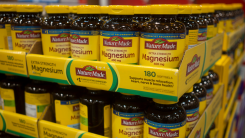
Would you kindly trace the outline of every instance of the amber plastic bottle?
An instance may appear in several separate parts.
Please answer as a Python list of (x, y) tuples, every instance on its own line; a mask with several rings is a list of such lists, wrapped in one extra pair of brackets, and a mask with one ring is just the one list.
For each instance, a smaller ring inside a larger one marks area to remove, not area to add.
[(213, 88), (214, 90), (212, 79), (206, 76), (208, 76), (208, 71), (207, 74), (206, 72), (202, 78), (201, 77), (202, 82), (199, 84), (205, 87), (207, 92), (206, 99), (207, 103), (207, 107), (209, 105), (213, 97)]
[(212, 38), (214, 35), (214, 22), (213, 18), (209, 17), (208, 14), (210, 11), (210, 7), (206, 5), (201, 5), (201, 14), (198, 16), (203, 19), (204, 19), (204, 21), (208, 24), (207, 29), (207, 40)]
[(80, 129), (86, 131), (109, 137), (111, 136), (111, 107), (110, 109), (111, 103), (110, 96), (109, 96), (102, 91), (98, 90), (89, 89), (86, 95), (82, 96), (80, 99)]
[(133, 20), (137, 22), (139, 25), (141, 30), (143, 30), (142, 28), (144, 27), (144, 23), (150, 21), (151, 15), (150, 16), (151, 12), (151, 7), (149, 6), (134, 6), (134, 11)]
[(108, 9), (109, 11), (109, 6), (101, 6), (101, 9), (100, 20), (102, 20), (104, 24), (108, 19), (109, 21), (109, 16), (108, 11), (109, 13)]
[(226, 23), (225, 27), (225, 31), (228, 33), (233, 32), (235, 29), (235, 23), (234, 25), (235, 17), (234, 9), (235, 9), (231, 4), (227, 4), (223, 6), (225, 7), (224, 8), (226, 20), (225, 25)]
[(28, 52), (34, 43), (41, 40), (41, 31), (39, 13), (39, 9), (37, 5), (17, 5), (16, 8), (17, 13), (17, 17), (15, 18), (13, 18), (11, 25), (11, 32), (12, 38), (13, 50)]
[(159, 135), (165, 135), (171, 131), (177, 131), (178, 136), (175, 137), (184, 138), (186, 137), (186, 119), (187, 117), (185, 109), (180, 105), (176, 102), (166, 101), (165, 100), (153, 99), (154, 103), (154, 105), (148, 108), (145, 115), (144, 130), (144, 138), (148, 138), (153, 136), (156, 137), (157, 137), (156, 133), (153, 132), (155, 132), (162, 133)]
[(217, 92), (219, 87), (219, 77), (217, 73), (215, 72), (214, 71), (215, 68), (213, 66), (210, 71), (209, 69), (209, 77), (212, 79), (214, 88), (213, 92), (214, 96)]
[(197, 45), (198, 39), (198, 32), (199, 26), (197, 22), (193, 20), (190, 19), (190, 15), (192, 14), (192, 7), (189, 5), (181, 5), (180, 7), (179, 5), (179, 10), (177, 18), (177, 20), (185, 24), (186, 30), (186, 44), (187, 48), (185, 49), (189, 49)]
[(39, 14), (38, 16), (41, 18), (43, 17), (43, 6), (42, 5), (38, 5), (39, 11), (38, 15)]
[[(123, 93), (120, 98), (119, 98), (113, 103), (112, 116), (112, 138), (116, 138), (128, 136), (124, 134), (126, 133), (120, 133), (120, 131), (128, 132), (136, 135), (132, 135), (128, 137), (130, 138), (137, 137), (143, 137), (144, 114), (144, 105), (141, 99), (141, 97), (134, 95), (129, 94), (125, 94)], [(132, 124), (134, 125), (129, 125)]]
[(198, 35), (198, 44), (203, 42), (207, 40), (207, 29), (208, 25), (206, 21), (202, 18), (201, 17), (200, 15), (202, 11), (201, 6), (196, 5), (192, 5), (192, 13), (190, 17), (191, 17), (191, 20), (193, 20), (197, 22), (199, 26)]
[(133, 6), (128, 6), (116, 5), (118, 6), (111, 5), (108, 12), (109, 16), (110, 19), (105, 23), (103, 25), (101, 29), (100, 44), (100, 60), (106, 62), (113, 62), (131, 64), (138, 64), (139, 54), (139, 33), (140, 29), (137, 23), (132, 20), (132, 17), (134, 13), (133, 10)]
[(219, 21), (217, 17), (214, 15), (215, 9), (214, 10), (214, 5), (209, 4), (208, 6), (209, 10), (208, 14), (207, 12), (207, 17), (211, 18), (209, 19), (213, 21), (214, 26), (213, 33), (213, 37), (217, 35), (218, 31), (218, 25)]
[(51, 87), (51, 83), (41, 81), (37, 80), (32, 80), (32, 82), (26, 85), (25, 88), (25, 103), (26, 115), (29, 116), (34, 117), (39, 119), (41, 116), (46, 107), (46, 106), (50, 105), (50, 94), (52, 89)]
[(64, 125), (69, 127), (78, 129), (80, 128), (80, 124), (79, 111), (80, 111), (79, 106), (79, 99), (80, 95), (79, 94), (74, 87), (70, 85), (65, 85), (61, 84), (57, 86), (53, 93), (52, 91), (51, 97), (52, 111), (53, 109), (54, 118), (55, 122), (59, 124)]
[(225, 22), (226, 18), (225, 17), (225, 13), (223, 9), (224, 9), (224, 4), (214, 4), (215, 13), (215, 17), (218, 18), (219, 22), (217, 26), (218, 26), (218, 33), (223, 33), (225, 30)]
[(70, 50), (71, 52), (70, 45), (70, 30), (71, 20), (68, 16), (69, 12), (69, 6), (63, 5), (50, 5), (45, 7), (45, 9), (48, 15), (47, 19), (46, 19), (41, 23), (42, 31), (42, 45), (43, 53), (44, 55), (48, 55), (60, 57), (70, 57)]
[(21, 77), (11, 75), (7, 75), (7, 78), (2, 81), (1, 84), (1, 96), (2, 106), (3, 110), (9, 111), (11, 112), (23, 114), (25, 115), (25, 96), (24, 94), (26, 79)]
[(0, 43), (1, 41), (0, 45), (0, 49), (6, 49), (13, 50), (12, 42), (11, 29), (11, 23), (13, 18), (16, 17), (16, 5), (7, 5), (3, 4), (1, 5), (0, 6)]
[(77, 19), (72, 23), (71, 28), (71, 54), (72, 58), (83, 59), (97, 61), (99, 60), (99, 52), (100, 40), (99, 42), (100, 36), (100, 26), (101, 28), (100, 15), (101, 11), (100, 6), (92, 5), (80, 5), (82, 6), (77, 6)]
[(200, 103), (199, 104), (199, 112), (200, 116), (202, 115), (206, 108), (207, 104), (206, 97), (207, 93), (206, 88), (202, 85), (200, 85), (201, 81), (201, 79), (199, 79), (198, 82), (193, 85), (193, 91), (198, 98)]
[(186, 133), (186, 137), (188, 136), (194, 127), (199, 118), (199, 102), (198, 98), (193, 91), (193, 90), (192, 86), (186, 93), (181, 96), (179, 100), (179, 104), (183, 106), (185, 110), (187, 115), (187, 119), (185, 120), (187, 120), (186, 127), (187, 125)]
[(151, 5), (151, 14), (152, 19), (148, 22), (146, 22), (145, 26), (141, 32), (140, 43), (140, 64), (142, 65), (157, 66), (173, 68), (178, 68), (184, 53), (186, 49), (185, 37), (186, 31), (184, 24), (176, 20), (178, 12), (178, 5), (171, 5), (165, 4), (167, 5)]

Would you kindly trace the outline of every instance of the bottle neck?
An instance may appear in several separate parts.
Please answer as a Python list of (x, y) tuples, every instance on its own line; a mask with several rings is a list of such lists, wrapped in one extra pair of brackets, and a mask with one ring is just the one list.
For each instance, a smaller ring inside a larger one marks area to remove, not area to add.
[(109, 15), (110, 20), (116, 22), (132, 22), (132, 19), (133, 15)]
[(155, 21), (169, 22), (175, 22), (177, 17), (177, 15), (152, 15), (152, 20)]
[(209, 13), (208, 12), (207, 17), (214, 17), (214, 13)]
[(38, 15), (38, 12), (34, 13), (18, 13), (16, 14), (22, 18), (34, 18), (38, 17), (39, 13)]
[(77, 14), (78, 18), (81, 20), (99, 20), (100, 16), (99, 14)]
[(103, 94), (101, 90), (90, 90), (89, 89), (88, 94), (93, 95), (102, 95)]
[(68, 19), (69, 18), (69, 14), (68, 13), (66, 14), (48, 14), (48, 18), (59, 19)]
[(7, 17), (15, 17), (16, 16), (16, 12), (0, 12), (0, 16)]
[(199, 15), (199, 17), (205, 19), (203, 18), (207, 18), (207, 13), (203, 13)]
[(142, 22), (147, 21), (150, 19), (150, 15), (148, 14), (136, 14), (133, 16), (133, 20), (138, 21), (144, 21)]
[(180, 21), (184, 21), (187, 20), (185, 21), (190, 20), (190, 15), (188, 14), (180, 14), (177, 16), (177, 20)]

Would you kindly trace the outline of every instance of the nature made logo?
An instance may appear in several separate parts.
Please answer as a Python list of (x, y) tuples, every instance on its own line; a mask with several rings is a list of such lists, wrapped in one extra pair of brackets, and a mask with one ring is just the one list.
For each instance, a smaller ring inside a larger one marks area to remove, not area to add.
[(170, 129), (164, 128), (159, 128), (155, 129), (149, 128), (149, 134), (156, 137), (170, 138), (179, 137), (179, 130), (171, 131)]
[(202, 34), (198, 35), (198, 41), (206, 41), (207, 37), (207, 32), (203, 32)]
[(200, 138), (201, 134), (201, 129), (197, 131), (196, 132), (196, 133), (194, 137), (195, 138)]
[(25, 30), (20, 33), (16, 33), (16, 38), (21, 39), (30, 39), (37, 38), (41, 38), (41, 33), (39, 32), (34, 32), (31, 30)]
[(200, 55), (199, 58), (197, 54), (195, 54), (194, 57), (193, 57), (191, 62), (187, 64), (187, 68), (186, 75), (187, 76), (192, 72), (199, 67), (200, 61)]
[(97, 70), (95, 67), (88, 65), (82, 68), (75, 68), (76, 70), (76, 75), (81, 76), (90, 77), (97, 78), (106, 79), (106, 71)]
[(115, 47), (132, 47), (132, 39), (126, 39), (126, 40), (119, 36), (112, 36), (114, 37), (110, 37), (109, 39), (104, 38), (103, 40), (103, 44), (104, 46)]
[(73, 34), (70, 39), (70, 42), (74, 44), (87, 44), (88, 46), (89, 42), (89, 38), (82, 38), (78, 35), (77, 34)]
[(145, 41), (145, 49), (149, 49), (160, 50), (176, 50), (177, 48), (177, 42), (168, 42), (167, 40), (160, 38), (156, 38), (158, 39), (154, 39), (153, 41)]
[(51, 36), (51, 42), (55, 43), (60, 42), (70, 42), (70, 34), (68, 33), (62, 33), (57, 36)]
[(145, 120), (141, 117), (133, 117), (129, 119), (121, 119), (121, 125), (128, 126), (134, 126), (143, 125), (144, 121)]
[(199, 111), (198, 111), (193, 114), (191, 115), (193, 116), (187, 116), (187, 122), (192, 122), (198, 120), (199, 116)]

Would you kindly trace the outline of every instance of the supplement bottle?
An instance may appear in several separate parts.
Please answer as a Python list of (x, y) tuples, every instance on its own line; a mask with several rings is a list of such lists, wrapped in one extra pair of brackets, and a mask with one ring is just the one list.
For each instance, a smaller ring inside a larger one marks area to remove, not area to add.
[(197, 5), (192, 5), (192, 13), (190, 17), (191, 17), (191, 20), (193, 20), (197, 22), (199, 26), (198, 35), (198, 44), (199, 44), (207, 40), (207, 28), (208, 24), (207, 23), (204, 19), (200, 17), (200, 15), (202, 11), (201, 6)]
[(185, 49), (189, 49), (197, 45), (198, 39), (198, 32), (199, 26), (197, 22), (193, 20), (190, 19), (190, 15), (192, 14), (192, 7), (189, 5), (180, 5), (179, 8), (177, 19), (179, 21), (185, 24), (186, 30), (186, 44), (187, 48)]
[(78, 93), (73, 86), (60, 84), (56, 90), (52, 93), (51, 98), (52, 106), (55, 117), (55, 122), (59, 124), (64, 125), (69, 127), (78, 129), (80, 128), (80, 124), (79, 111), (80, 111), (79, 104), (79, 95)]
[(28, 52), (32, 46), (36, 41), (41, 41), (41, 31), (39, 14), (39, 9), (37, 5), (17, 5), (16, 8), (17, 13), (17, 17), (12, 20), (11, 27), (12, 42), (13, 46), (13, 50)]
[(11, 23), (13, 18), (16, 17), (16, 5), (7, 5), (3, 4), (1, 5), (0, 6), (0, 43), (1, 41), (0, 45), (0, 49), (6, 49), (13, 50), (12, 42), (11, 29)]
[(210, 75), (207, 73), (209, 72), (205, 73), (203, 77), (200, 79), (202, 80), (200, 84), (199, 82), (200, 85), (205, 87), (207, 92), (206, 99), (207, 103), (207, 107), (209, 105), (213, 97), (213, 89), (214, 89), (212, 80), (210, 80), (212, 79), (206, 76)]
[(41, 116), (46, 107), (46, 106), (50, 105), (50, 97), (51, 87), (48, 82), (45, 82), (36, 80), (32, 80), (32, 82), (26, 85), (25, 88), (25, 105), (26, 115), (32, 117), (38, 118), (38, 120)]
[(112, 120), (112, 138), (133, 138), (137, 137), (139, 138), (143, 138), (143, 134), (144, 116), (144, 105), (142, 101), (141, 102), (141, 97), (134, 95), (122, 93), (121, 97), (113, 103)]
[(225, 7), (224, 8), (226, 20), (225, 25), (226, 23), (225, 27), (225, 31), (228, 33), (229, 33), (235, 30), (235, 26), (234, 22), (235, 20), (234, 7), (232, 5), (228, 4), (227, 4), (223, 6)]
[(218, 31), (218, 27), (217, 26), (219, 22), (218, 18), (216, 18), (216, 16), (214, 14), (214, 5), (209, 4), (208, 6), (209, 10), (208, 14), (207, 12), (207, 17), (210, 18), (211, 22), (212, 20), (214, 25), (213, 33), (213, 37), (217, 35)]
[(214, 4), (215, 13), (215, 17), (218, 18), (219, 21), (217, 26), (218, 28), (218, 33), (223, 33), (225, 30), (225, 19), (226, 21), (225, 13), (223, 9), (224, 9), (224, 4)]
[(75, 20), (78, 18), (77, 13), (77, 7), (79, 6), (71, 6), (72, 14), (72, 19)]
[(38, 5), (39, 11), (38, 15), (39, 14), (38, 16), (41, 18), (43, 17), (43, 6), (42, 5)]
[(133, 20), (135, 21), (139, 24), (141, 31), (144, 26), (144, 23), (150, 21), (151, 7), (149, 6), (134, 6), (134, 11)]
[(41, 23), (42, 31), (42, 45), (43, 53), (44, 55), (48, 55), (60, 57), (70, 57), (70, 49), (71, 51), (70, 44), (70, 30), (71, 20), (68, 16), (69, 12), (69, 6), (63, 5), (50, 5), (45, 7), (45, 9), (48, 15), (47, 19), (46, 19)]
[(183, 106), (185, 110), (187, 115), (186, 122), (186, 137), (188, 136), (194, 127), (197, 122), (199, 118), (199, 102), (198, 98), (193, 91), (193, 90), (192, 86), (185, 94), (183, 94), (179, 100), (179, 104)]
[(19, 113), (25, 115), (25, 97), (24, 93), (25, 79), (24, 79), (21, 77), (11, 75), (7, 75), (6, 79), (4, 79), (1, 83), (1, 98), (2, 106), (3, 110), (15, 113)]
[(138, 64), (139, 54), (139, 33), (140, 29), (138, 23), (134, 22), (132, 19), (132, 17), (134, 13), (133, 6), (128, 6), (116, 5), (118, 6), (111, 5), (108, 9), (109, 18), (111, 18), (102, 26), (100, 34), (101, 34), (100, 39), (100, 60), (106, 62), (114, 62), (130, 64)]
[(213, 91), (214, 96), (217, 92), (219, 88), (219, 77), (217, 73), (215, 72), (214, 71), (215, 68), (213, 66), (210, 71), (209, 69), (209, 77), (212, 79), (213, 83), (214, 90)]
[(201, 81), (201, 79), (199, 79), (198, 82), (193, 85), (193, 90), (194, 94), (198, 97), (199, 101), (199, 112), (200, 116), (202, 115), (206, 108), (207, 104), (206, 97), (207, 93), (206, 88), (202, 85), (200, 85)]
[(78, 18), (72, 23), (71, 30), (71, 54), (72, 58), (84, 59), (89, 60), (98, 61), (99, 59), (99, 46), (100, 40), (99, 42), (100, 36), (100, 30), (101, 24), (99, 19), (101, 11), (100, 6), (92, 5), (80, 5), (82, 6), (77, 6), (77, 14)]
[(180, 105), (176, 102), (161, 100), (157, 99), (153, 99), (154, 103), (154, 105), (147, 109), (144, 119), (144, 138), (159, 138), (159, 136), (166, 136), (171, 135), (172, 137), (181, 138), (185, 138), (186, 136), (186, 118), (187, 118), (185, 109)]
[(209, 6), (205, 5), (201, 5), (201, 14), (198, 16), (203, 19), (204, 19), (204, 21), (208, 24), (207, 29), (207, 40), (212, 38), (214, 35), (214, 23), (213, 16), (211, 19), (208, 15), (209, 12), (210, 14), (210, 10), (211, 11)]
[(104, 24), (108, 19), (109, 21), (109, 13), (108, 15), (109, 10), (109, 6), (101, 6), (101, 9), (100, 20), (103, 21)]
[(177, 21), (176, 22), (176, 18), (178, 13), (178, 5), (164, 5), (152, 5), (151, 8), (152, 19), (148, 22), (146, 22), (145, 26), (141, 33), (140, 44), (140, 65), (159, 66), (173, 68), (178, 68), (182, 59), (184, 53), (186, 48), (185, 38), (186, 30), (184, 24)]
[(111, 135), (111, 110), (110, 105), (111, 107), (110, 97), (102, 91), (88, 88), (88, 93), (80, 98), (80, 128), (81, 130), (90, 132), (108, 137), (112, 136)]

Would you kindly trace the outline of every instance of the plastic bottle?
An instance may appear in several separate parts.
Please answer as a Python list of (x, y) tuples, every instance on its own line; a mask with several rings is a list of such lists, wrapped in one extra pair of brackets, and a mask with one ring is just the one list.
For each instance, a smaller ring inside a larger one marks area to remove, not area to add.
[(214, 30), (215, 32), (214, 25), (215, 24), (213, 18), (213, 17), (208, 16), (208, 12), (209, 14), (210, 12), (211, 11), (209, 6), (205, 5), (201, 5), (201, 12), (200, 16), (199, 14), (200, 18), (204, 19), (204, 21), (208, 24), (207, 29), (207, 40), (212, 38), (214, 35)]
[(101, 11), (100, 20), (102, 20), (104, 24), (107, 20), (109, 20), (109, 15), (108, 14), (109, 10), (109, 6), (101, 6)]
[(224, 4), (214, 4), (215, 13), (215, 17), (218, 18), (219, 22), (217, 26), (218, 26), (218, 33), (223, 33), (225, 30), (225, 22), (226, 18), (225, 17), (225, 13), (223, 9), (224, 9)]
[(199, 112), (200, 116), (202, 115), (206, 108), (207, 104), (206, 97), (207, 93), (206, 88), (202, 85), (200, 85), (201, 81), (201, 79), (199, 79), (198, 82), (193, 85), (193, 90), (196, 96), (198, 97), (199, 101)]
[(213, 83), (214, 90), (213, 91), (214, 96), (217, 92), (219, 88), (219, 77), (217, 73), (215, 72), (214, 71), (215, 67), (214, 66), (210, 69), (212, 70), (209, 70), (209, 77), (212, 79)]
[(185, 35), (186, 33), (185, 25), (182, 23), (177, 21), (176, 19), (178, 12), (178, 5), (170, 5), (164, 4), (166, 5), (151, 5), (151, 9), (152, 19), (148, 22), (146, 22), (145, 26), (141, 33), (140, 44), (140, 65), (158, 66), (165, 67), (174, 68), (178, 68), (182, 59), (184, 53), (186, 49)]
[(137, 22), (139, 24), (141, 31), (144, 26), (144, 23), (148, 21), (150, 21), (151, 13), (151, 6), (134, 6), (134, 11), (133, 20)]
[(226, 21), (225, 31), (228, 33), (233, 32), (235, 29), (235, 23), (234, 25), (235, 21), (234, 23), (235, 19), (235, 14), (234, 12), (235, 8), (230, 4), (226, 4), (225, 6), (224, 4), (224, 9), (225, 13)]
[(72, 23), (71, 30), (71, 54), (72, 58), (83, 59), (97, 61), (99, 60), (100, 34), (100, 28), (101, 24), (99, 19), (101, 11), (100, 6), (92, 5), (80, 5), (82, 6), (77, 6), (77, 19)]
[(213, 83), (211, 79), (212, 78), (206, 77), (208, 76), (208, 72), (207, 71), (201, 79), (203, 81), (199, 84), (205, 87), (207, 92), (206, 99), (207, 103), (207, 107), (209, 105), (213, 97), (213, 89), (214, 91)]
[(69, 12), (69, 6), (63, 5), (50, 5), (45, 7), (45, 9), (48, 15), (47, 19), (44, 20), (41, 25), (42, 29), (42, 44), (43, 54), (46, 55), (61, 57), (70, 57), (71, 48), (70, 47), (70, 30), (71, 20), (68, 16)]
[(139, 33), (140, 29), (137, 23), (132, 20), (132, 15), (133, 17), (134, 11), (133, 6), (111, 5), (108, 12), (109, 16), (110, 19), (105, 23), (104, 24), (101, 29), (100, 44), (100, 60), (106, 62), (113, 62), (131, 64), (138, 64), (139, 54)]
[(144, 107), (143, 102), (142, 102), (140, 97), (135, 95), (127, 94), (122, 93), (121, 97), (118, 99), (113, 103), (112, 116), (112, 138), (127, 138), (143, 137), (144, 114)]
[(15, 18), (13, 18), (11, 25), (12, 30), (11, 31), (12, 38), (13, 50), (28, 52), (36, 41), (41, 41), (41, 31), (39, 13), (39, 9), (37, 5), (17, 5), (16, 8), (17, 13), (17, 17)]

